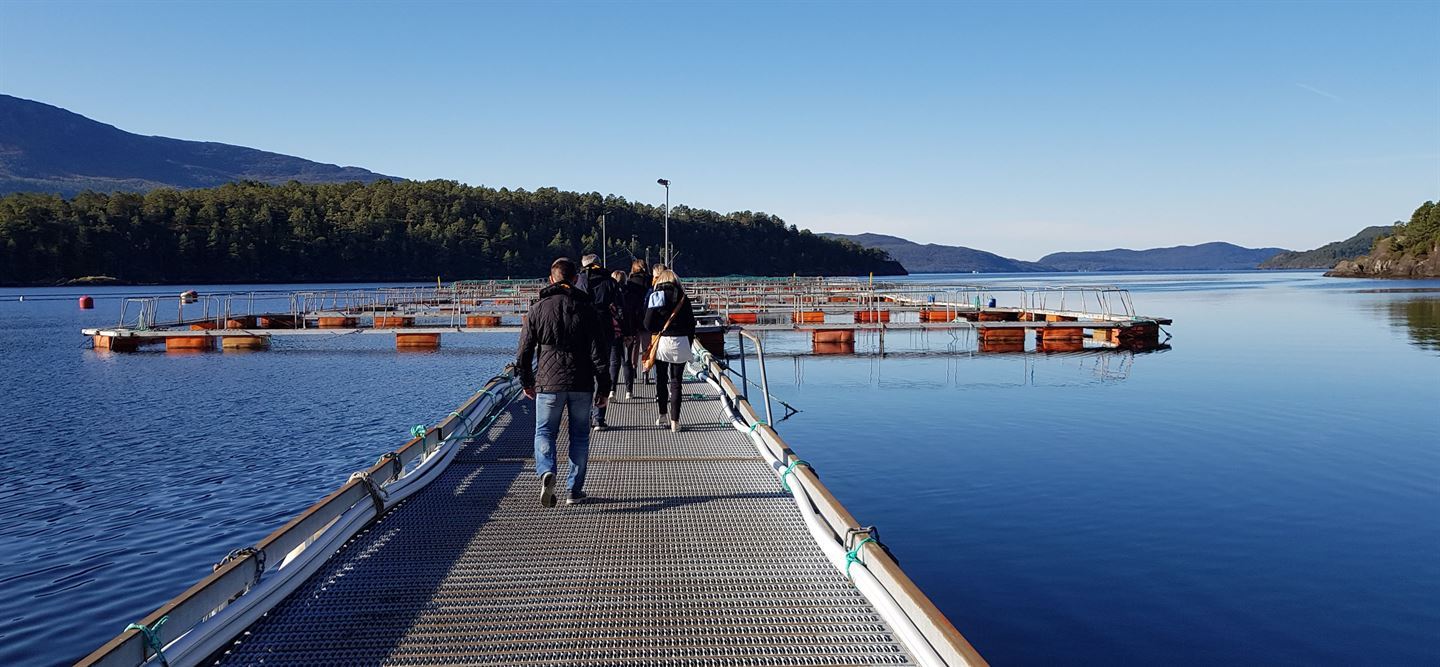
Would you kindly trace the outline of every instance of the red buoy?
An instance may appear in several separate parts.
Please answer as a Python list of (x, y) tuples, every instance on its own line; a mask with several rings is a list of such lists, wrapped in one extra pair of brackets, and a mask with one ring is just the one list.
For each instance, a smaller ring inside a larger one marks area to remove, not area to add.
[(93, 309), (93, 300), (90, 296), (86, 295), (87, 296), (81, 296), (78, 300), (79, 308), (83, 310)]

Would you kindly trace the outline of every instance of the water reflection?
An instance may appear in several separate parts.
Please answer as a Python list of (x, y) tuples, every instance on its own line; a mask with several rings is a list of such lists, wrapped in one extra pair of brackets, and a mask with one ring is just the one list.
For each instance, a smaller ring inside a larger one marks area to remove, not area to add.
[(1388, 306), (1392, 324), (1398, 325), (1403, 322), (1408, 331), (1412, 343), (1424, 349), (1440, 350), (1440, 299), (1417, 299), (1407, 301), (1391, 302)]

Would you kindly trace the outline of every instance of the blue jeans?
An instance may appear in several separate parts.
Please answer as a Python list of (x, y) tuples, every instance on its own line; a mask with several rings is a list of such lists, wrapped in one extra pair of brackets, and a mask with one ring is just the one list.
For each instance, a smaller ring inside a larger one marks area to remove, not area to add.
[(570, 464), (568, 486), (571, 492), (580, 491), (584, 484), (589, 453), (590, 419), (594, 396), (592, 392), (571, 392), (539, 393), (536, 397), (536, 423), (534, 443), (535, 465), (538, 476), (556, 470), (555, 444), (563, 409), (568, 405), (569, 453)]

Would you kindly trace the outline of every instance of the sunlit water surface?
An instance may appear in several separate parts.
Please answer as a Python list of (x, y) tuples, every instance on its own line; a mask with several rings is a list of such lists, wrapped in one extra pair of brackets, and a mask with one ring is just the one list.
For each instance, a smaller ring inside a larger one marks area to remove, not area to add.
[[(1311, 273), (923, 276), (916, 280), (1007, 285), (1116, 283), (1131, 289), (1139, 312), (1174, 318), (1168, 351), (975, 355), (973, 339), (963, 335), (891, 333), (880, 359), (876, 337), (860, 338), (857, 357), (810, 357), (808, 338), (792, 334), (767, 336), (773, 394), (802, 410), (778, 427), (862, 522), (873, 523), (909, 573), (982, 653), (996, 664), (1111, 663), (1166, 664), (1434, 664), (1440, 656), (1440, 282), (1333, 281)], [(513, 356), (513, 335), (449, 335), (436, 353), (396, 353), (388, 336), (280, 338), (269, 352), (176, 356), (158, 352), (107, 354), (93, 351), (77, 330), (116, 322), (121, 295), (147, 292), (144, 288), (0, 289), (0, 646), (0, 665), (72, 662), (199, 579), (230, 549), (251, 544), (406, 438), (410, 426), (440, 419)], [(76, 309), (81, 292), (97, 297), (95, 311)]]

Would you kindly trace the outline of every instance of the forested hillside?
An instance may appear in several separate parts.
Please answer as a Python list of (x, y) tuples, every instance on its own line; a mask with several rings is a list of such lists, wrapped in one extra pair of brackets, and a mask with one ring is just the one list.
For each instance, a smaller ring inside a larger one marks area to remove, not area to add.
[[(617, 267), (635, 257), (658, 260), (662, 243), (663, 208), (594, 193), (583, 194), (544, 188), (533, 192), (468, 186), (451, 181), (409, 182), (380, 181), (369, 184), (271, 185), (249, 182), (195, 190), (158, 189), (145, 194), (84, 192), (69, 200), (53, 195), (13, 194), (0, 198), (0, 284), (48, 284), (95, 274), (143, 283), (341, 281), (542, 276), (555, 256), (600, 251), (600, 213), (607, 212), (610, 262)], [(888, 275), (905, 273), (903, 268), (880, 252), (810, 234), (765, 213), (740, 212), (725, 214), (679, 206), (671, 209), (670, 235), (681, 276), (740, 274), (767, 275)]]
[(1333, 242), (1309, 251), (1289, 251), (1283, 252), (1261, 263), (1258, 268), (1265, 269), (1328, 269), (1334, 267), (1339, 261), (1356, 258), (1369, 252), (1377, 239), (1395, 232), (1395, 225), (1368, 227), (1346, 240)]

